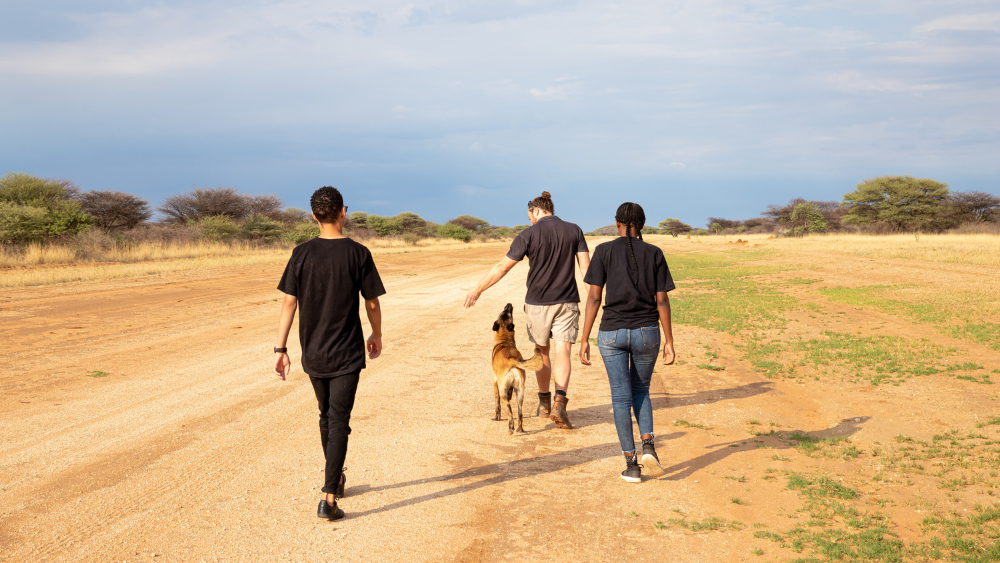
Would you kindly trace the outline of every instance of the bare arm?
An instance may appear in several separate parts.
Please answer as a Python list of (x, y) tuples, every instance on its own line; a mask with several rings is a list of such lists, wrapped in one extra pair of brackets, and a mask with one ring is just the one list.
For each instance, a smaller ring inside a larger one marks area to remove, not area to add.
[(372, 332), (366, 343), (366, 347), (370, 359), (374, 359), (380, 356), (382, 349), (381, 310), (378, 298), (365, 300), (365, 308)]
[(590, 347), (589, 338), (599, 309), (601, 305), (603, 294), (603, 287), (598, 285), (589, 285), (588, 295), (586, 301), (586, 305), (580, 352), (579, 351), (581, 363), (585, 365), (591, 365), (590, 358)]
[(518, 262), (504, 256), (477, 285), (476, 287), (469, 291), (466, 296), (464, 304), (466, 308), (474, 306), (476, 302), (483, 292), (494, 285), (504, 277)]
[(674, 341), (672, 333), (671, 313), (668, 295), (666, 291), (656, 292), (656, 298), (657, 308), (661, 325), (663, 329), (665, 341), (663, 355), (663, 361), (664, 365), (670, 365), (674, 363), (675, 358)]
[[(287, 340), (297, 307), (297, 297), (286, 294), (282, 304), (279, 320), (279, 326), (277, 344), (278, 349), (287, 347)], [(274, 372), (283, 382), (290, 371), (290, 361), (287, 353), (276, 353), (274, 368)]]
[[(583, 252), (577, 252), (577, 258), (578, 264), (580, 268), (581, 274), (581, 278), (585, 278), (590, 264), (590, 255), (588, 250)], [(585, 283), (585, 288), (589, 287), (589, 285)], [(586, 290), (589, 292), (589, 289)]]

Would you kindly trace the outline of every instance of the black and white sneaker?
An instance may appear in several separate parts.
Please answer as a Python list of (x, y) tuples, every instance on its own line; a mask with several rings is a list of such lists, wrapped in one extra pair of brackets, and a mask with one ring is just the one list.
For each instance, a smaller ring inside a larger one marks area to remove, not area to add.
[(660, 477), (665, 473), (660, 464), (655, 449), (654, 443), (654, 438), (642, 439), (642, 449), (643, 453), (641, 459), (641, 464), (652, 477)]
[(626, 469), (621, 474), (621, 478), (627, 482), (633, 483), (637, 483), (641, 482), (641, 466), (637, 460), (637, 455), (633, 454), (632, 456), (625, 456), (626, 462)]

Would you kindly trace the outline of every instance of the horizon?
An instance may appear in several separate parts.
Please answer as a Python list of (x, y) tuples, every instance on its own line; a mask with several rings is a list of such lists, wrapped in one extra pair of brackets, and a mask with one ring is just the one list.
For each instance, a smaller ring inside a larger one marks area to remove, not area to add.
[(0, 170), (71, 180), (85, 190), (116, 190), (140, 195), (156, 207), (166, 197), (200, 187), (232, 186), (247, 194), (276, 194), (289, 206), (308, 210), (309, 195), (321, 185), (337, 186), (352, 209), (387, 216), (409, 210), (439, 224), (464, 213), (509, 226), (527, 223), (526, 202), (546, 190), (552, 192), (558, 216), (589, 231), (612, 223), (621, 201), (639, 202), (653, 226), (669, 216), (701, 228), (709, 216), (746, 220), (794, 198), (835, 202), (868, 177), (904, 174), (946, 182), (952, 191), (983, 191), (1000, 196), (1000, 2), (971, 0), (941, 6), (931, 2), (832, 0), (810, 4), (764, 0), (740, 3), (720, 1), (638, 5), (564, 0), (501, 2), (227, 2), (208, 5), (170, 1), (153, 7), (111, 0), (85, 4), (48, 0), (0, 7), (0, 127)]

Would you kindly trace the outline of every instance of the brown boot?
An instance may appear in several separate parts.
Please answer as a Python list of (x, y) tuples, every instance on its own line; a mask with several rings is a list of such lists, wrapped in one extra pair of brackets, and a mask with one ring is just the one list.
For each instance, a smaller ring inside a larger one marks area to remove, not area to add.
[(557, 428), (564, 429), (573, 429), (572, 425), (569, 420), (566, 410), (566, 406), (568, 402), (568, 397), (561, 395), (556, 395), (554, 398), (554, 403), (550, 417), (550, 419), (554, 421)]
[(551, 415), (551, 395), (539, 393), (539, 403), (536, 409), (536, 417), (543, 416), (547, 418)]

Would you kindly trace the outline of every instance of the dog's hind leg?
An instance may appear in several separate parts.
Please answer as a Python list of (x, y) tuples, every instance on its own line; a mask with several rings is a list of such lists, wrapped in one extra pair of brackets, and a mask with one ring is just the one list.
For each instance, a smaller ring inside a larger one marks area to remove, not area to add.
[(495, 404), (495, 415), (493, 420), (497, 421), (501, 420), (501, 413), (500, 400), (499, 387), (495, 378), (494, 380)]
[(514, 433), (515, 426), (514, 415), (510, 402), (515, 390), (514, 378), (511, 375), (509, 371), (504, 382), (504, 395), (508, 411), (509, 417), (508, 429), (510, 434)]
[(523, 415), (524, 385), (524, 371), (515, 368), (512, 372), (514, 376), (514, 392), (516, 393), (517, 409), (517, 432), (524, 433), (523, 426)]

